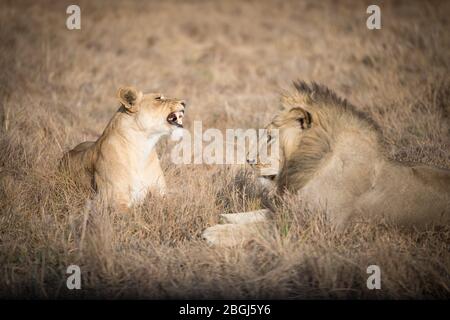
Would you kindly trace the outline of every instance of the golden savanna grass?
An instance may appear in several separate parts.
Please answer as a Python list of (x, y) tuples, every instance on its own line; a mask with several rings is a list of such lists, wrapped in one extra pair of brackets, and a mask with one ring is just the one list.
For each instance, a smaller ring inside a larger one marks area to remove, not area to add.
[[(167, 199), (149, 196), (145, 203), (125, 215), (103, 209), (88, 200), (89, 194), (56, 170), (61, 155), (79, 142), (97, 138), (117, 108), (116, 91), (121, 85), (133, 85), (145, 92), (159, 92), (189, 100), (185, 128), (192, 129), (194, 119), (203, 121), (203, 128), (258, 128), (266, 124), (278, 109), (280, 92), (291, 87), (292, 80), (300, 79), (324, 83), (367, 113), (380, 125), (391, 157), (405, 161), (419, 161), (450, 168), (450, 36), (450, 3), (446, 1), (382, 1), (382, 30), (369, 31), (365, 26), (368, 1), (160, 1), (81, 1), (82, 29), (70, 32), (65, 26), (67, 1), (2, 1), (0, 5), (0, 297), (69, 298), (366, 298), (450, 298), (450, 230), (444, 229), (422, 232), (379, 226), (358, 225), (340, 235), (333, 233), (322, 212), (309, 212), (289, 196), (277, 210), (276, 231), (270, 238), (261, 238), (243, 247), (228, 249), (210, 247), (201, 240), (201, 230), (218, 222), (218, 214), (259, 209), (262, 201), (250, 170), (243, 166), (205, 165), (174, 165), (168, 155), (174, 143), (166, 139), (160, 143), (159, 150), (171, 195)], [(383, 289), (370, 291), (366, 286), (366, 267), (372, 263), (381, 267)], [(82, 291), (66, 289), (66, 268), (72, 264), (80, 265), (82, 272)]]

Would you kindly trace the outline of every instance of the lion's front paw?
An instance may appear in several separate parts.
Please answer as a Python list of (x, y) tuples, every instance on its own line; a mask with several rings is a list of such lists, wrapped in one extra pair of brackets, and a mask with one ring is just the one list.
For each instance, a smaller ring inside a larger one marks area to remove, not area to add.
[(228, 247), (232, 247), (247, 244), (249, 241), (254, 240), (263, 232), (267, 231), (267, 223), (247, 223), (245, 224), (221, 224), (215, 225), (204, 230), (202, 237), (208, 244), (216, 246)]
[(221, 219), (224, 223), (237, 224), (247, 224), (254, 223), (263, 222), (267, 221), (270, 214), (270, 210), (266, 209), (261, 209), (263, 210), (258, 210), (254, 211), (238, 213), (224, 214), (220, 214)]
[(225, 246), (229, 247), (236, 246), (243, 243), (245, 239), (244, 235), (239, 225), (229, 224), (219, 224), (208, 228), (203, 231), (202, 237), (208, 244), (216, 246)]

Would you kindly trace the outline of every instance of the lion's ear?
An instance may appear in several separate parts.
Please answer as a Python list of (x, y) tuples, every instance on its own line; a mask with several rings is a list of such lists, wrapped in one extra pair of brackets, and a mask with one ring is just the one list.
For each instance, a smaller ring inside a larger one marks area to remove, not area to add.
[(136, 112), (143, 95), (144, 94), (133, 87), (123, 87), (118, 90), (117, 96), (119, 100), (126, 109), (131, 112)]
[(299, 122), (301, 129), (306, 129), (311, 128), (313, 120), (311, 113), (303, 109), (299, 108), (299, 114), (297, 118), (298, 123)]

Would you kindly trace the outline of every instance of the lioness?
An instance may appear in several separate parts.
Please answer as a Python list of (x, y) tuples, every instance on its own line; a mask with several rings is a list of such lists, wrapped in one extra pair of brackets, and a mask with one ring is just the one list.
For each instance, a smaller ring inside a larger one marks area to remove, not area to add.
[(61, 162), (61, 166), (67, 169), (74, 179), (84, 185), (93, 188), (102, 198), (121, 210), (127, 210), (130, 206), (141, 202), (150, 190), (164, 194), (166, 189), (166, 184), (155, 149), (155, 145), (162, 136), (170, 133), (175, 129), (181, 127), (186, 103), (182, 100), (167, 98), (158, 93), (144, 94), (131, 86), (118, 89), (117, 97), (121, 105), (106, 127), (102, 135), (95, 142), (91, 141), (83, 142), (64, 155)]
[[(262, 164), (258, 157), (247, 160), (267, 187), (273, 185), (279, 194), (289, 191), (296, 194), (313, 210), (325, 209), (333, 225), (340, 231), (353, 221), (376, 219), (397, 225), (411, 226), (422, 229), (433, 225), (448, 224), (450, 220), (450, 170), (423, 164), (407, 164), (389, 159), (384, 150), (380, 130), (373, 120), (324, 86), (302, 82), (295, 82), (296, 92), (282, 97), (282, 110), (267, 127), (269, 133), (267, 143), (261, 146), (269, 149), (274, 140), (279, 143), (279, 152), (272, 153), (272, 161)], [(205, 231), (204, 236), (210, 243), (234, 244), (244, 238), (236, 239), (236, 234), (248, 234), (248, 221), (264, 221), (269, 211), (265, 210), (251, 213), (222, 215), (228, 224), (213, 226)], [(273, 167), (281, 168), (276, 173), (272, 172)]]

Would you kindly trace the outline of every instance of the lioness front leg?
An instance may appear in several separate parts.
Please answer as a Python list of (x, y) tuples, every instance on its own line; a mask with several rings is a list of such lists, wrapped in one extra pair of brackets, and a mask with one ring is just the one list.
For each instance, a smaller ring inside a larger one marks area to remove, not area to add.
[(164, 175), (158, 159), (157, 160), (157, 155), (155, 151), (154, 154), (154, 159), (156, 159), (154, 162), (152, 170), (155, 177), (150, 187), (150, 192), (161, 195), (161, 196), (165, 196), (170, 192), (168, 192), (166, 183)]
[(124, 187), (120, 185), (115, 185), (101, 178), (102, 177), (95, 172), (94, 179), (97, 193), (97, 197), (99, 198), (101, 202), (104, 206), (112, 208), (120, 212), (125, 213), (129, 212), (131, 204), (131, 199), (129, 191)]

